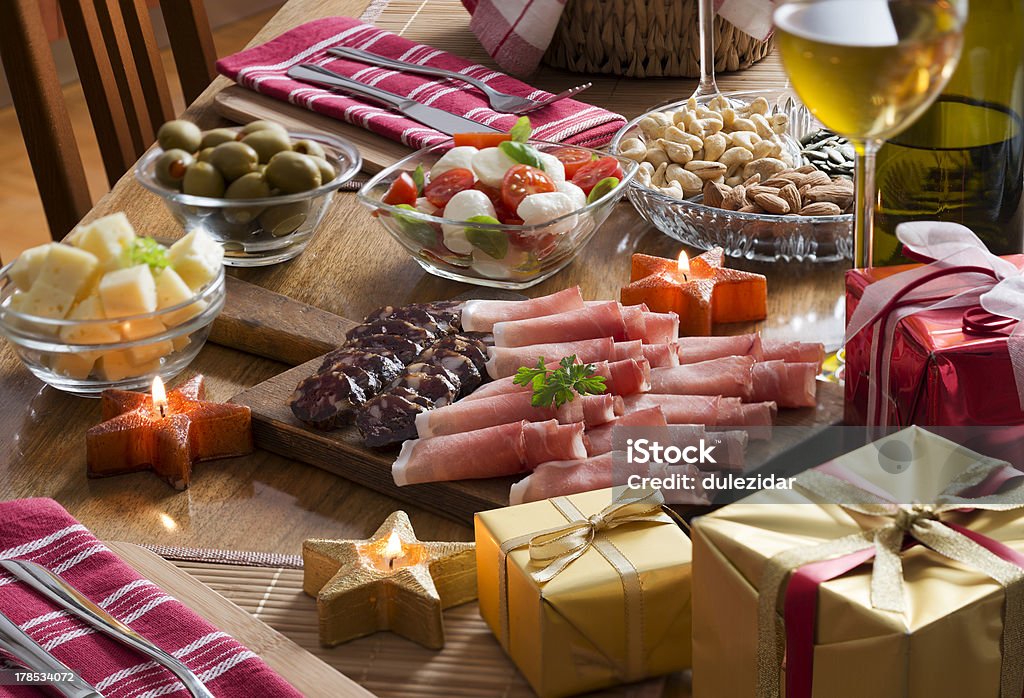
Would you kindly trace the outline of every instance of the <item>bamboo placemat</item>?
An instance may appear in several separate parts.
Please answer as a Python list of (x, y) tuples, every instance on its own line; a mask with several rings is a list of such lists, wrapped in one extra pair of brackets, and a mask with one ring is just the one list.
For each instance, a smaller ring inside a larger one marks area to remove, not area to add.
[[(445, 610), (446, 647), (440, 651), (432, 651), (385, 631), (329, 649), (319, 645), (315, 602), (302, 591), (301, 557), (296, 556), (150, 547), (175, 565), (381, 698), (529, 698), (535, 694), (510, 662), (480, 616), (476, 602)], [(687, 677), (679, 676), (654, 680), (592, 695), (601, 698), (689, 698)]]

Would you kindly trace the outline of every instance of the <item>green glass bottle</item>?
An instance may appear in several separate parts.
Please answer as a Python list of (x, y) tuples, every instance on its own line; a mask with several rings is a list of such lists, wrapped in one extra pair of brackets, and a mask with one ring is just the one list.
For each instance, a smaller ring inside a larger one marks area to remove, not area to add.
[(962, 53), (958, 67), (941, 96), (915, 124), (883, 146), (877, 157), (876, 174), (879, 192), (874, 249), (875, 265), (905, 263), (894, 230), (899, 223), (914, 220), (942, 220), (960, 223), (972, 229), (997, 255), (1024, 251), (1024, 121), (1024, 0), (970, 0)]

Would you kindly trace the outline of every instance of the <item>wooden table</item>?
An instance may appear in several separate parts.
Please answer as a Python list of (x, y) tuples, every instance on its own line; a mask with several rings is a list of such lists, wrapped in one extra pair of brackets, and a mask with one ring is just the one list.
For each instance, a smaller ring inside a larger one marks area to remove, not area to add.
[[(86, 429), (99, 421), (99, 402), (71, 396), (44, 386), (22, 366), (8, 345), (0, 346), (0, 500), (38, 496), (55, 498), (102, 539), (177, 546), (298, 553), (303, 539), (316, 536), (362, 537), (372, 532), (398, 504), (388, 498), (316, 468), (263, 452), (236, 459), (198, 465), (191, 490), (180, 494), (146, 473), (101, 480), (86, 479), (84, 436)], [(244, 279), (338, 314), (356, 318), (377, 306), (452, 297), (470, 288), (425, 274), (349, 194), (339, 194), (312, 244), (299, 259), (275, 267), (237, 272)], [(628, 257), (634, 250), (674, 257), (680, 246), (643, 222), (628, 203), (623, 203), (573, 265), (529, 293), (541, 294), (579, 283), (587, 298), (613, 298), (628, 275)], [(840, 327), (843, 265), (779, 265), (748, 267), (769, 274), (772, 321), (805, 337), (820, 338)], [(188, 371), (206, 374), (211, 399), (223, 400), (287, 368), (280, 364), (209, 343)], [(95, 207), (88, 219), (123, 210), (139, 229), (150, 235), (172, 237), (182, 234), (157, 197), (143, 190), (128, 173)], [(324, 15), (361, 15), (367, 0), (290, 0), (253, 41), (260, 43), (299, 23)], [(671, 95), (688, 95), (696, 83), (688, 80), (633, 81), (601, 78), (588, 97), (597, 104), (603, 96), (628, 90), (634, 113)], [(404, 505), (422, 538), (470, 540), (471, 529)], [(469, 45), (468, 18), (452, 10), (460, 22), (432, 28), (414, 37), (442, 47)], [(184, 115), (206, 129), (222, 124), (212, 108), (213, 94), (231, 83), (219, 77)], [(534, 82), (540, 87), (570, 84), (578, 77), (545, 68)], [(783, 75), (772, 58), (754, 69), (779, 82)], [(736, 78), (727, 76), (719, 82), (726, 91)]]

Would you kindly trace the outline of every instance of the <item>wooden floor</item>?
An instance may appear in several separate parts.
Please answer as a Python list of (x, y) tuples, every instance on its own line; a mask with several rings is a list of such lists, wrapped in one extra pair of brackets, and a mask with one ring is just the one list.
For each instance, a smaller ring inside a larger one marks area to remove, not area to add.
[[(5, 263), (16, 257), (23, 249), (49, 241), (49, 234), (14, 107), (0, 108), (0, 161), (4, 164), (0, 172), (0, 259)], [(64, 94), (94, 201), (109, 189), (82, 90), (78, 82), (65, 87)], [(220, 28), (214, 34), (216, 49), (220, 57), (242, 49), (261, 27), (265, 25), (276, 9), (246, 18)], [(165, 50), (164, 65), (170, 77), (176, 111), (180, 112), (185, 107), (173, 70), (173, 61)]]

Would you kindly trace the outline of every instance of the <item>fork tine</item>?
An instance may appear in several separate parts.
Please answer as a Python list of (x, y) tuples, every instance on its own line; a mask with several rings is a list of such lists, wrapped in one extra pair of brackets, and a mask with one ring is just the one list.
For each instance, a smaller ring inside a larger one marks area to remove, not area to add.
[(559, 93), (537, 101), (532, 104), (526, 105), (514, 112), (516, 115), (523, 115), (537, 110), (564, 99), (572, 97), (589, 88), (592, 86), (591, 81), (583, 84), (570, 88)]

